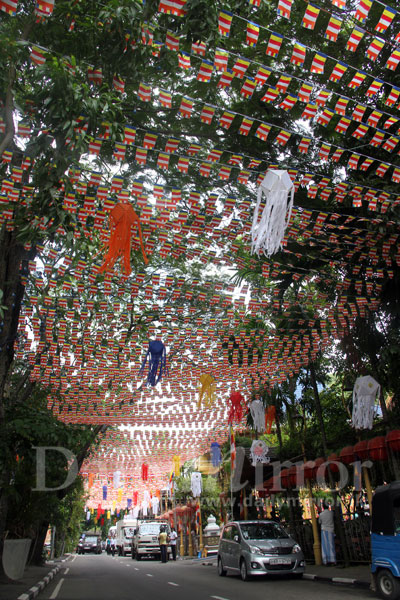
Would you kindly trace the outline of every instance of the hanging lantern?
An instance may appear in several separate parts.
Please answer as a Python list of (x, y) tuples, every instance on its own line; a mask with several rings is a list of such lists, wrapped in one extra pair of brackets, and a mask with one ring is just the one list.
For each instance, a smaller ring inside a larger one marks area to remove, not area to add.
[(191, 476), (191, 490), (194, 497), (198, 497), (201, 495), (202, 489), (202, 476), (200, 472), (193, 472)]
[(244, 398), (241, 393), (237, 391), (232, 391), (229, 398), (230, 406), (228, 416), (228, 423), (232, 424), (233, 422), (240, 423), (243, 417), (243, 408)]
[(105, 484), (102, 489), (103, 495), (103, 500), (107, 500), (107, 487)]
[(280, 474), (281, 480), (281, 484), (283, 488), (287, 489), (290, 487), (289, 476), (289, 469), (287, 468), (285, 469), (283, 469)]
[(316, 459), (314, 463), (313, 475), (313, 479), (318, 479), (316, 478), (320, 475), (319, 470), (319, 469), (321, 466), (325, 461), (325, 459), (321, 457), (320, 457)]
[(296, 488), (298, 482), (299, 476), (298, 478), (299, 472), (299, 467), (296, 465), (292, 465), (289, 469), (289, 474), (288, 472), (289, 480), (289, 486), (292, 488)]
[(339, 462), (339, 458), (337, 454), (335, 453), (331, 453), (333, 454), (329, 455), (327, 460), (332, 462), (328, 465), (331, 472), (332, 473), (338, 473), (339, 471), (339, 466), (336, 464), (334, 464)]
[(213, 442), (212, 441), (210, 450), (211, 456), (211, 462), (213, 467), (218, 467), (220, 464), (222, 460), (221, 452), (219, 443), (215, 442)]
[(265, 415), (265, 410), (262, 401), (257, 399), (252, 401), (249, 405), (249, 409), (253, 420), (253, 426), (256, 432), (261, 432), (265, 431), (266, 422)]
[(138, 493), (139, 492), (135, 491), (133, 493), (133, 502), (134, 506), (137, 506), (138, 502)]
[(276, 407), (273, 405), (269, 405), (265, 414), (265, 432), (270, 435), (272, 428), (272, 426), (276, 419)]
[(122, 498), (122, 488), (119, 488), (117, 494), (117, 501), (120, 502), (121, 502)]
[(302, 466), (305, 481), (306, 480), (312, 480), (313, 478), (314, 469), (315, 465), (315, 462), (310, 460), (310, 461), (305, 462)]
[(252, 238), (251, 252), (259, 255), (262, 253), (269, 257), (281, 248), (286, 228), (289, 222), (293, 205), (294, 193), (294, 185), (287, 171), (283, 170), (269, 170), (265, 176), (259, 187), (257, 195), (257, 202), (254, 214), (251, 234)]
[(121, 471), (118, 470), (113, 473), (113, 487), (114, 489), (118, 489), (120, 486), (120, 481)]
[(145, 463), (143, 463), (142, 466), (142, 472), (141, 474), (143, 482), (148, 480), (148, 465)]
[(368, 450), (368, 441), (364, 440), (359, 442), (355, 444), (353, 448), (355, 457), (357, 459), (363, 460), (367, 459), (369, 455)]
[(180, 474), (180, 456), (175, 455), (173, 458), (174, 466), (174, 472), (176, 477), (178, 477)]
[(207, 373), (203, 373), (199, 379), (199, 390), (198, 407), (200, 407), (203, 402), (206, 407), (210, 407), (215, 401), (216, 397), (216, 382), (213, 376)]
[(250, 453), (252, 461), (252, 465), (255, 466), (259, 463), (266, 464), (270, 462), (269, 449), (265, 441), (261, 440), (253, 440), (250, 450)]
[(164, 373), (167, 373), (166, 360), (166, 350), (162, 340), (150, 340), (147, 353), (143, 361), (139, 374), (142, 375), (144, 372), (147, 360), (149, 361), (149, 368), (147, 378), (147, 384), (154, 387), (161, 380)]
[(93, 485), (95, 476), (93, 473), (89, 473), (88, 478), (88, 487), (90, 490)]
[(388, 456), (385, 440), (385, 436), (379, 436), (372, 439), (368, 442), (368, 449), (369, 455), (372, 460), (381, 461), (387, 460)]
[(107, 244), (108, 248), (107, 254), (105, 255), (103, 263), (98, 272), (111, 271), (118, 258), (122, 256), (123, 266), (123, 270), (127, 276), (131, 273), (130, 259), (131, 247), (131, 227), (137, 227), (139, 234), (140, 244), (144, 261), (147, 265), (148, 260), (144, 250), (140, 220), (130, 204), (126, 203), (119, 203), (114, 206), (109, 215), (110, 229), (110, 237)]
[(400, 430), (391, 430), (386, 436), (386, 443), (389, 447), (391, 450), (396, 452), (400, 451)]
[(375, 407), (375, 402), (380, 392), (380, 385), (370, 376), (363, 376), (356, 379), (353, 391), (353, 399), (352, 426), (356, 429), (372, 429)]
[(340, 453), (339, 457), (342, 463), (346, 465), (348, 465), (352, 463), (355, 459), (353, 446), (347, 446), (341, 450)]
[(99, 504), (97, 508), (97, 510), (96, 517), (98, 521), (101, 517), (102, 512), (101, 509), (101, 504)]
[(127, 507), (129, 510), (132, 506), (132, 500), (131, 498), (127, 498)]

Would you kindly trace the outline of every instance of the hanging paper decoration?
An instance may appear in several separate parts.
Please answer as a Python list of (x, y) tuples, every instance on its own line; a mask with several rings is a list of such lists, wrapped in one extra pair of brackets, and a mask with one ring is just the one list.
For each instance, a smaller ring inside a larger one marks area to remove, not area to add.
[(355, 14), (355, 19), (356, 19), (362, 23), (365, 23), (366, 20), (370, 9), (372, 5), (372, 0), (360, 0), (360, 1)]
[(232, 424), (233, 422), (240, 423), (243, 417), (243, 408), (244, 398), (242, 394), (237, 391), (233, 391), (230, 395), (229, 400), (230, 404), (228, 416), (228, 423)]
[(352, 426), (356, 429), (372, 429), (373, 423), (375, 402), (380, 392), (380, 384), (375, 379), (368, 375), (359, 377), (356, 379), (353, 390), (353, 399)]
[(232, 20), (233, 16), (231, 12), (226, 11), (222, 10), (219, 15), (218, 24), (219, 32), (222, 36), (227, 37), (229, 37)]
[(385, 32), (390, 25), (393, 19), (396, 15), (397, 14), (396, 10), (388, 6), (385, 6), (382, 14), (380, 19), (378, 23), (375, 27), (375, 30), (381, 33)]
[(231, 471), (231, 475), (232, 475), (235, 469), (236, 463), (236, 452), (235, 435), (232, 426), (230, 426), (230, 457)]
[(310, 3), (309, 3), (306, 9), (302, 22), (302, 26), (308, 29), (313, 30), (315, 26), (316, 22), (317, 19), (320, 12), (320, 8)]
[(246, 44), (250, 46), (256, 46), (258, 40), (259, 32), (259, 26), (256, 24), (252, 22), (248, 21), (247, 23), (246, 40)]
[[(269, 256), (275, 253), (281, 248), (286, 228), (289, 222), (293, 205), (294, 193), (294, 186), (288, 172), (284, 170), (269, 170), (263, 180), (258, 190), (256, 207), (253, 218), (252, 231), (252, 241), (251, 252), (258, 254), (263, 253)], [(261, 207), (265, 201), (265, 205), (260, 216)]]
[(218, 467), (220, 464), (222, 460), (221, 452), (220, 448), (220, 444), (216, 442), (212, 442), (211, 445), (210, 451), (211, 457), (211, 462), (213, 467)]
[(103, 495), (103, 500), (107, 500), (107, 487), (105, 484), (102, 489)]
[(121, 471), (118, 470), (113, 473), (113, 487), (114, 489), (118, 489), (120, 487), (120, 483)]
[(174, 467), (174, 472), (176, 477), (178, 477), (180, 474), (180, 456), (176, 455), (173, 457)]
[(148, 479), (148, 465), (145, 463), (143, 463), (141, 469), (141, 475), (142, 481), (147, 481)]
[(199, 381), (199, 395), (198, 402), (197, 406), (200, 407), (204, 403), (205, 406), (210, 407), (214, 402), (216, 398), (216, 382), (214, 378), (211, 374), (205, 373), (200, 376)]
[(258, 464), (268, 464), (271, 459), (269, 455), (269, 448), (264, 440), (253, 440), (250, 450), (250, 453), (252, 461), (252, 465), (255, 466)]
[(287, 19), (290, 19), (291, 15), (291, 9), (293, 1), (294, 0), (279, 0), (278, 3), (277, 12), (278, 16), (281, 16)]
[(272, 429), (272, 426), (276, 419), (276, 407), (273, 405), (269, 405), (265, 414), (265, 430), (266, 434), (270, 434)]
[(99, 270), (100, 272), (107, 271), (111, 271), (118, 258), (122, 256), (123, 264), (123, 269), (128, 276), (131, 272), (130, 262), (131, 242), (131, 227), (138, 227), (141, 248), (144, 262), (147, 264), (148, 260), (144, 250), (140, 220), (130, 204), (126, 203), (117, 203), (111, 211), (109, 217), (110, 226), (111, 230), (110, 237), (107, 243), (108, 249), (107, 253)]
[(12, 16), (14, 16), (16, 13), (17, 8), (18, 0), (0, 0), (0, 10), (1, 10)]
[(202, 491), (202, 476), (200, 472), (193, 472), (191, 476), (191, 490), (194, 497), (198, 497), (201, 495)]
[(158, 515), (160, 506), (159, 499), (157, 496), (153, 496), (151, 499), (151, 508), (154, 516)]
[(162, 378), (163, 374), (167, 374), (166, 357), (166, 350), (162, 340), (150, 340), (148, 350), (143, 362), (139, 373), (141, 376), (144, 372), (147, 360), (149, 361), (149, 368), (147, 378), (147, 384), (153, 386), (157, 385)]
[(263, 403), (259, 400), (256, 399), (251, 402), (249, 406), (251, 417), (252, 415), (254, 429), (258, 432), (263, 432), (265, 429), (265, 411)]

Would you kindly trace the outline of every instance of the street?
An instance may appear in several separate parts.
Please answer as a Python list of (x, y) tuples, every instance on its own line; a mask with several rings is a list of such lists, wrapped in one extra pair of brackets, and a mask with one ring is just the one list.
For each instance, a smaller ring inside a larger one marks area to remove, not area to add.
[(75, 555), (65, 562), (59, 574), (40, 595), (40, 600), (147, 600), (151, 598), (160, 598), (167, 600), (242, 600), (249, 594), (253, 600), (265, 600), (266, 594), (274, 596), (274, 600), (297, 600), (307, 597), (308, 600), (318, 600), (322, 597), (326, 600), (338, 600), (371, 599), (376, 597), (368, 590), (303, 580), (280, 579), (279, 577), (254, 579), (248, 582), (242, 582), (240, 578), (235, 576), (219, 577), (215, 566), (201, 564), (206, 561), (189, 560), (172, 562), (165, 564), (147, 559), (139, 562), (128, 557), (108, 556), (104, 553), (100, 555)]

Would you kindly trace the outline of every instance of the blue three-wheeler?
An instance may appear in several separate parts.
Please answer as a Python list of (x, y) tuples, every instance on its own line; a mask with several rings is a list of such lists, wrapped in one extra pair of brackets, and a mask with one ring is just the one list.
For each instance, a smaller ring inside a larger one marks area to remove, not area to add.
[(390, 484), (381, 486), (376, 489), (372, 502), (372, 519), (371, 526), (372, 572), (375, 582), (376, 590), (381, 597), (387, 600), (400, 599), (400, 480)]

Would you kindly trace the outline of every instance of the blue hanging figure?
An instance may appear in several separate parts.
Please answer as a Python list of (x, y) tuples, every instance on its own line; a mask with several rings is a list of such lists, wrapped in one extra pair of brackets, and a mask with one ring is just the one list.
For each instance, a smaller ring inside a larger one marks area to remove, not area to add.
[(147, 377), (147, 385), (156, 386), (159, 381), (161, 381), (163, 374), (167, 374), (166, 357), (166, 350), (162, 340), (150, 340), (147, 353), (143, 361), (139, 374), (142, 375), (144, 372), (147, 360), (149, 356), (149, 369)]
[(103, 500), (107, 500), (107, 487), (105, 484), (102, 489), (103, 493)]
[(220, 465), (222, 459), (221, 455), (220, 446), (217, 442), (212, 442), (210, 452), (211, 450), (211, 457), (212, 467), (216, 467)]

